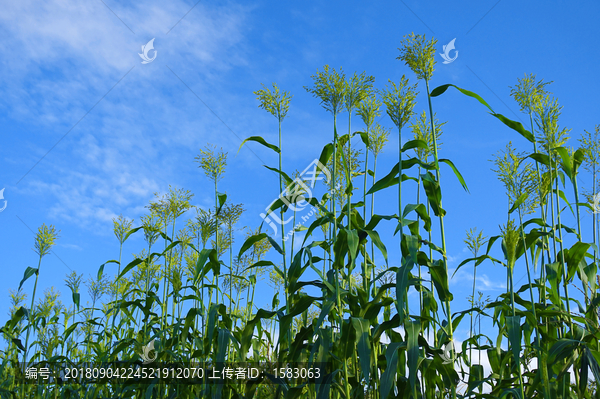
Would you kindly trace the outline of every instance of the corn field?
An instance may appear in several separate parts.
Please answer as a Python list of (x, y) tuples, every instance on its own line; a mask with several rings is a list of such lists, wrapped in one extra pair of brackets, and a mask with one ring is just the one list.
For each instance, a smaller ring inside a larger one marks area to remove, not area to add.
[[(494, 111), (480, 95), (451, 84), (434, 85), (436, 39), (414, 34), (403, 37), (396, 65), (407, 69), (407, 75), (376, 88), (375, 78), (363, 72), (350, 75), (326, 65), (311, 77), (313, 84), (305, 88), (332, 117), (331, 140), (314, 158), (318, 161), (313, 177), (321, 186), (306, 186), (298, 172), (285, 169), (285, 122), (293, 96), (274, 84), (255, 91), (259, 107), (278, 119), (278, 144), (259, 136), (248, 137), (240, 147), (262, 146), (271, 153), (272, 191), (281, 193), (269, 207), (262, 224), (247, 230), (243, 242), (234, 240), (244, 205), (234, 203), (220, 183), (227, 170), (228, 155), (216, 145), (206, 145), (194, 160), (198, 165), (198, 190), (211, 193), (215, 204), (206, 208), (191, 206), (192, 192), (175, 188), (147, 204), (147, 214), (137, 221), (122, 217), (113, 219), (119, 258), (105, 261), (87, 281), (75, 271), (64, 279), (72, 298), (63, 304), (56, 289), (36, 293), (40, 277), (53, 271), (44, 269), (44, 259), (60, 238), (57, 226), (40, 226), (33, 243), (38, 267), (27, 267), (18, 286), (10, 293), (11, 314), (0, 330), (6, 342), (0, 357), (0, 397), (5, 398), (413, 398), (600, 398), (600, 341), (597, 243), (600, 232), (600, 125), (581, 134), (572, 148), (569, 129), (558, 126), (562, 107), (550, 91), (551, 85), (531, 74), (517, 80), (510, 93), (530, 123), (526, 126)], [(513, 142), (492, 155), (491, 164), (471, 167), (493, 168), (505, 190), (507, 208), (492, 215), (505, 222), (487, 237), (475, 227), (464, 234), (444, 224), (443, 192), (448, 188), (472, 189), (451, 159), (443, 158), (442, 131), (445, 122), (437, 121), (434, 106), (447, 100), (450, 92), (471, 98), (472, 113), (488, 112), (490, 125), (499, 123), (515, 135)], [(495, 265), (506, 272), (506, 292), (486, 300), (475, 288), (478, 269)], [(462, 267), (473, 267), (473, 286), (468, 309), (454, 309), (449, 280)], [(446, 235), (462, 235), (471, 254), (453, 270), (448, 267)], [(376, 197), (384, 192), (398, 201), (396, 214), (377, 214)], [(247, 370), (244, 378), (211, 379), (196, 370)], [(122, 252), (125, 242), (134, 235), (142, 235), (147, 245), (131, 257)], [(377, 171), (377, 157), (383, 150), (397, 154), (397, 162), (391, 170)], [(183, 371), (183, 376), (146, 373), (153, 367)], [(519, 287), (513, 278), (515, 270), (526, 271), (527, 281)], [(295, 214), (300, 207), (313, 209), (309, 222)], [(459, 342), (454, 335), (460, 326), (469, 330), (469, 338)], [(348, 117), (348, 132), (337, 131), (338, 117)], [(398, 134), (399, 149), (385, 147), (389, 136)], [(416, 104), (417, 91), (427, 92), (427, 104)], [(272, 297), (269, 306), (259, 307), (258, 295)], [(395, 234), (380, 234), (382, 226), (393, 226)], [(582, 223), (583, 213), (592, 215), (592, 225)], [(92, 303), (80, 301), (85, 288)], [(387, 257), (391, 246), (402, 256)]]

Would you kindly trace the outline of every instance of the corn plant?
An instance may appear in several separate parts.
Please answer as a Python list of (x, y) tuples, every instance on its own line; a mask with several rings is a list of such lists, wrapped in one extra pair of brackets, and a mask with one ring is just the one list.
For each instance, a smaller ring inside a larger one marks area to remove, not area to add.
[[(35, 237), (36, 268), (27, 267), (17, 290), (10, 293), (10, 317), (0, 331), (7, 343), (0, 356), (0, 397), (173, 398), (303, 398), (368, 399), (513, 398), (590, 399), (599, 397), (596, 381), (600, 381), (600, 336), (598, 282), (598, 128), (581, 136), (579, 149), (570, 147), (570, 130), (559, 124), (561, 105), (547, 90), (549, 83), (526, 74), (510, 92), (529, 119), (529, 129), (497, 112), (478, 94), (447, 83), (433, 89), (436, 39), (410, 34), (402, 41), (399, 58), (418, 78), (414, 85), (405, 77), (378, 90), (367, 73), (349, 75), (326, 66), (311, 77), (314, 85), (306, 88), (333, 117), (333, 136), (315, 157), (331, 177), (311, 195), (300, 184), (302, 176), (286, 167), (281, 126), (288, 113), (291, 96), (274, 85), (255, 92), (260, 107), (278, 119), (279, 143), (274, 146), (258, 135), (245, 139), (273, 150), (278, 196), (266, 212), (278, 225), (274, 237), (263, 231), (262, 225), (238, 229), (245, 207), (227, 198), (224, 178), (228, 155), (211, 144), (195, 158), (208, 180), (198, 181), (199, 190), (214, 194), (214, 204), (206, 208), (192, 207), (192, 191), (172, 188), (150, 200), (147, 213), (135, 221), (122, 215), (113, 220), (115, 260), (109, 260), (85, 280), (75, 271), (64, 279), (72, 299), (62, 300), (57, 289), (48, 286), (41, 299), (36, 296), (40, 266), (55, 244), (59, 234), (53, 226), (42, 225)], [(474, 112), (483, 109), (518, 135), (492, 156), (493, 169), (506, 196), (506, 214), (500, 212), (497, 232), (488, 238), (475, 228), (468, 231), (465, 241), (469, 254), (454, 271), (473, 264), (468, 308), (457, 311), (451, 291), (446, 236), (456, 229), (443, 223), (448, 210), (442, 207), (441, 165), (448, 166), (457, 180), (443, 183), (467, 188), (466, 182), (441, 145), (442, 124), (437, 119), (432, 105), (452, 88), (475, 101)], [(231, 365), (237, 362), (265, 365), (260, 375), (237, 382), (225, 379), (216, 384), (207, 379), (103, 379), (84, 376), (77, 381), (27, 382), (25, 376), (32, 368), (47, 365), (98, 365), (114, 362), (142, 370), (150, 360), (156, 365), (175, 364)], [(506, 273), (506, 290), (493, 299), (476, 289), (487, 267), (502, 264)], [(398, 131), (398, 161), (387, 173), (378, 175), (378, 161), (393, 127)], [(322, 375), (317, 378), (277, 374), (279, 365), (321, 367)], [(302, 202), (314, 208), (311, 224), (284, 229), (287, 220), (296, 222), (297, 205)], [(380, 214), (374, 200), (385, 191), (397, 198), (397, 214)], [(348, 134), (338, 135), (337, 116), (348, 111)], [(425, 81), (426, 106), (417, 105), (417, 85)], [(397, 238), (379, 233), (386, 222), (396, 228)], [(364, 126), (352, 132), (352, 114), (356, 112)], [(592, 233), (584, 223), (583, 209), (592, 213)], [(298, 232), (305, 234), (301, 244), (285, 245)], [(144, 239), (139, 248), (131, 248), (135, 233)], [(383, 106), (391, 120), (376, 122)], [(36, 274), (31, 296), (24, 283)], [(352, 147), (353, 137), (360, 136), (365, 147)], [(468, 330), (468, 336), (458, 348), (459, 332)], [(352, 201), (354, 191), (362, 191), (361, 201)], [(87, 287), (88, 302), (81, 300), (82, 287)], [(399, 245), (399, 251), (391, 256), (387, 248)], [(115, 276), (105, 268), (116, 263)], [(413, 134), (408, 141), (404, 135), (408, 126)], [(591, 176), (591, 187), (580, 183)], [(528, 280), (520, 287), (519, 273)], [(484, 355), (492, 372), (486, 372)]]

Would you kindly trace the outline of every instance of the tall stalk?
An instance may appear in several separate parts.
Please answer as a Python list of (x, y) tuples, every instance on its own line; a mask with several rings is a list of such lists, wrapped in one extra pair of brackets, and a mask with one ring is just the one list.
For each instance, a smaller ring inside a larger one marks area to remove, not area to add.
[[(433, 134), (431, 131), (429, 122), (425, 111), (422, 111), (418, 118), (412, 123), (410, 127), (413, 134), (413, 140), (421, 140), (427, 144), (427, 148), (417, 147), (415, 149), (415, 153), (418, 159), (425, 163), (429, 163), (429, 158), (432, 154), (433, 144)], [(441, 146), (440, 138), (441, 138), (442, 133), (441, 127), (447, 122), (439, 122), (434, 114), (434, 116), (434, 117), (438, 150)], [(420, 195), (422, 179), (421, 178), (421, 166), (418, 166), (417, 189), (416, 203), (420, 205)], [(422, 310), (423, 306), (423, 296), (421, 288), (419, 291), (419, 302)], [(419, 279), (422, 279), (420, 263), (418, 266)], [(431, 231), (429, 228), (428, 235), (429, 242), (431, 242)], [(426, 196), (427, 206), (429, 213), (429, 201)], [(431, 282), (432, 291), (433, 293), (433, 279)], [(431, 257), (431, 246), (430, 249), (430, 259)], [(419, 214), (416, 218), (420, 219)], [(428, 332), (429, 330), (429, 323), (428, 325)]]
[[(435, 51), (436, 39), (427, 40), (424, 35), (416, 35), (412, 33), (404, 38), (398, 59), (405, 62), (417, 76), (418, 80), (424, 80), (426, 85), (426, 91), (428, 102), (430, 125), (431, 123), (431, 132), (436, 132), (429, 85), (429, 82), (433, 74), (435, 66)], [(443, 257), (442, 262), (448, 276), (447, 252), (445, 236), (444, 221), (444, 216), (441, 212), (439, 216), (441, 242)], [(435, 171), (437, 184), (441, 187), (437, 141), (437, 137), (433, 133), (433, 150)], [(450, 301), (447, 297), (444, 301), (445, 308), (448, 319), (448, 339), (453, 343), (453, 330), (452, 315), (450, 307)], [(453, 399), (456, 399), (456, 386), (452, 385), (451, 393)], [(455, 352), (452, 345), (451, 354), (451, 362), (455, 363)], [(439, 207), (443, 209), (440, 199)]]
[[(440, 228), (440, 232), (442, 244), (442, 251), (444, 255), (443, 262), (447, 274), (448, 269), (447, 260), (447, 255), (444, 224), (444, 214), (439, 214)], [(434, 143), (434, 162), (436, 174), (436, 181), (441, 186), (439, 163), (437, 144), (437, 139), (435, 135), (433, 135)], [(451, 342), (453, 339), (453, 324), (451, 318), (450, 300), (446, 299), (445, 301), (445, 305), (448, 318), (448, 335)], [(425, 78), (427, 93), (431, 126), (431, 130), (435, 132), (434, 116), (432, 108), (430, 91), (429, 86), (429, 80)], [(453, 384), (452, 389), (452, 395), (453, 399), (456, 399), (456, 388)], [(453, 349), (451, 352), (453, 363), (455, 360), (455, 352)], [(439, 206), (442, 207), (441, 199)]]
[[(326, 110), (332, 114), (334, 119), (333, 124), (334, 133), (333, 138), (333, 168), (331, 180), (333, 187), (333, 191), (331, 199), (332, 203), (332, 213), (333, 219), (332, 232), (333, 236), (332, 243), (334, 247), (337, 240), (337, 216), (335, 200), (335, 185), (337, 181), (337, 155), (338, 147), (337, 116), (344, 105), (346, 94), (346, 82), (345, 75), (342, 71), (338, 72), (332, 68), (330, 72), (329, 65), (325, 65), (322, 72), (317, 71), (315, 75), (311, 76), (314, 82), (314, 87), (304, 87), (310, 93), (321, 100), (321, 104)], [(336, 299), (340, 331), (343, 321), (344, 310), (342, 306), (339, 283), (339, 271), (337, 267), (334, 267), (334, 271)], [(346, 361), (344, 361), (343, 370), (345, 382), (344, 384), (346, 397), (350, 398), (349, 375)]]
[[(289, 92), (281, 91), (277, 85), (273, 83), (273, 90), (266, 88), (263, 84), (263, 89), (254, 92), (260, 102), (259, 107), (265, 110), (278, 119), (278, 150), (279, 194), (280, 198), (285, 195), (283, 180), (282, 157), (282, 132), (281, 125), (289, 110), (289, 105), (292, 97)], [(286, 313), (289, 314), (290, 308), (288, 292), (288, 283), (285, 238), (284, 221), (283, 213), (285, 208), (281, 207), (279, 217), (281, 232), (281, 241), (284, 281), (284, 290)], [(288, 332), (288, 342), (291, 342), (291, 332)]]
[[(59, 237), (59, 231), (57, 231), (53, 225), (47, 226), (43, 224), (38, 229), (34, 243), (34, 252), (39, 256), (37, 268), (35, 269), (29, 267), (25, 272), (23, 280), (21, 282), (19, 289), (20, 289), (25, 280), (29, 278), (33, 274), (35, 274), (35, 279), (30, 308), (27, 314), (28, 321), (26, 337), (23, 356), (23, 371), (24, 373), (27, 362), (27, 358), (29, 346), (28, 346), (31, 329), (35, 326), (35, 322), (34, 307), (38, 281), (39, 277), (39, 273), (41, 266), (42, 258), (50, 253), (52, 248), (56, 243), (56, 241)], [(24, 387), (22, 384), (22, 398), (25, 394)]]
[[(118, 271), (117, 276), (120, 276), (121, 270), (122, 252), (123, 244), (125, 241), (127, 232), (131, 229), (133, 224), (133, 220), (128, 220), (121, 215), (117, 218), (113, 218), (113, 231), (115, 235), (119, 242), (119, 250)], [(114, 333), (114, 328), (115, 322), (118, 312), (119, 307), (115, 305), (114, 307), (112, 320), (111, 333), (109, 337), (107, 334), (107, 344), (111, 344)], [(120, 281), (118, 278), (116, 281), (116, 294), (114, 299), (118, 304), (120, 292)]]
[[(263, 85), (263, 89), (254, 92), (260, 102), (259, 107), (264, 109), (278, 119), (278, 160), (279, 182), (279, 188), (280, 196), (285, 195), (284, 190), (282, 160), (282, 132), (281, 125), (289, 110), (289, 105), (292, 97), (289, 92), (281, 91), (277, 85), (273, 84), (272, 90)], [(283, 214), (284, 210), (281, 206), (280, 211), (281, 247), (283, 252), (282, 257), (284, 273), (287, 277), (287, 266), (285, 244), (285, 238), (284, 221)], [(284, 287), (286, 303), (286, 311), (289, 312), (287, 280), (286, 276), (284, 280)]]
[[(352, 177), (353, 172), (352, 167), (352, 151), (351, 142), (352, 138), (351, 121), (353, 111), (358, 108), (359, 116), (362, 112), (362, 104), (363, 100), (367, 99), (371, 92), (374, 80), (374, 76), (367, 76), (364, 72), (359, 75), (355, 73), (349, 80), (345, 82), (345, 88), (344, 105), (348, 113), (348, 155), (345, 163), (347, 184), (352, 185)], [(348, 228), (352, 228), (351, 213), (352, 207), (351, 203), (352, 195), (352, 190), (347, 190), (347, 206)], [(348, 291), (351, 289), (350, 282), (351, 273), (354, 268), (355, 257), (349, 255), (351, 261), (347, 276)], [(362, 269), (362, 280), (366, 291), (367, 274), (365, 266)], [(370, 122), (373, 123), (374, 115), (369, 116), (373, 116)]]
[[(464, 242), (469, 250), (472, 254), (474, 259), (476, 259), (481, 248), (487, 241), (487, 237), (483, 236), (483, 232), (481, 231), (477, 234), (477, 228), (469, 230), (466, 234), (466, 238)], [(476, 273), (478, 262), (474, 260), (473, 275), (473, 286), (472, 290), (471, 303), (474, 308), (475, 305), (476, 276)], [(474, 313), (470, 312), (470, 339), (474, 338), (473, 337), (474, 328), (473, 319), (473, 314)], [(469, 348), (469, 359), (472, 365), (472, 343)], [(477, 341), (479, 344), (479, 339)]]
[[(213, 181), (214, 187), (214, 207), (215, 211), (214, 215), (215, 243), (215, 249), (218, 259), (220, 252), (220, 247), (219, 226), (220, 226), (219, 217), (218, 181), (221, 180), (225, 172), (225, 168), (227, 164), (227, 153), (221, 150), (217, 151), (216, 147), (207, 145), (204, 149), (200, 149), (200, 155), (195, 157), (196, 162), (198, 162), (208, 178)], [(213, 272), (213, 281), (216, 277), (216, 300), (218, 300), (218, 275), (215, 276)], [(210, 310), (210, 306), (212, 299), (212, 293), (210, 291), (208, 307)]]
[[(586, 196), (589, 202), (592, 206), (592, 232), (593, 242), (595, 246), (594, 251), (594, 263), (597, 264), (598, 254), (596, 249), (598, 244), (597, 231), (598, 214), (600, 214), (600, 193), (598, 192), (597, 181), (597, 176), (600, 172), (599, 168), (600, 162), (600, 125), (596, 125), (594, 132), (584, 131), (583, 137), (579, 139), (584, 153), (584, 168), (592, 174), (592, 188), (590, 194)], [(595, 292), (592, 292), (592, 301), (596, 295)]]

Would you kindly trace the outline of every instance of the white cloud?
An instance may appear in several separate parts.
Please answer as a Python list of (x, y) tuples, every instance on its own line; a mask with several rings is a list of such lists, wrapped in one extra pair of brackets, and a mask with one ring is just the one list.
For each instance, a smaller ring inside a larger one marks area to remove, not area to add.
[[(34, 197), (47, 207), (51, 216), (68, 220), (84, 225), (111, 221), (118, 209), (133, 216), (140, 211), (139, 204), (146, 201), (168, 181), (173, 182), (174, 169), (182, 157), (182, 149), (197, 148), (210, 140), (224, 143), (223, 126), (165, 65), (169, 65), (196, 92), (206, 86), (214, 86), (222, 71), (245, 63), (243, 42), (246, 17), (251, 8), (238, 5), (210, 6), (200, 3), (178, 23), (192, 5), (185, 2), (144, 4), (123, 6), (111, 1), (105, 2), (135, 33), (131, 32), (102, 2), (80, 3), (70, 0), (56, 0), (42, 3), (31, 1), (7, 3), (0, 17), (0, 30), (9, 39), (0, 42), (0, 48), (5, 56), (0, 71), (6, 77), (0, 85), (0, 107), (12, 120), (24, 122), (33, 133), (15, 138), (16, 151), (8, 155), (7, 160), (25, 172), (71, 129), (69, 133), (21, 183), (20, 188), (24, 194)], [(158, 54), (155, 64), (141, 65), (140, 46), (154, 37)], [(209, 105), (218, 110), (225, 92)], [(110, 93), (106, 94), (131, 67), (135, 67)], [(185, 156), (192, 162), (194, 157), (184, 151)], [(208, 95), (219, 88), (211, 87)]]

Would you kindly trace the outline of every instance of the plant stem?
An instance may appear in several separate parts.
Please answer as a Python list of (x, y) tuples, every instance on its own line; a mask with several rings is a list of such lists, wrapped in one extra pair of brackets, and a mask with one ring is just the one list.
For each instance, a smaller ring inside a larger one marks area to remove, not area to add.
[[(434, 157), (436, 176), (437, 181), (441, 188), (439, 162), (438, 162), (437, 139), (435, 132), (434, 119), (431, 101), (431, 98), (428, 79), (425, 79), (430, 115), (431, 128), (434, 147)], [(442, 213), (439, 217), (440, 223), (440, 231), (442, 244), (443, 260), (444, 266), (446, 270), (446, 276), (448, 271), (446, 245), (444, 227), (444, 218)], [(453, 333), (452, 316), (450, 308), (450, 301), (446, 299), (444, 300), (448, 319), (448, 335), (450, 340), (453, 341)], [(453, 383), (452, 388), (452, 398), (456, 399), (456, 387)], [(454, 349), (451, 349), (451, 355), (452, 363), (455, 363), (455, 353)], [(440, 209), (441, 207), (441, 199), (440, 201)]]
[[(23, 357), (23, 374), (26, 368), (27, 360), (28, 348), (29, 350), (28, 344), (31, 328), (33, 327), (35, 319), (34, 314), (34, 303), (36, 294), (39, 272), (41, 265), (42, 255), (40, 255), (36, 272), (36, 275), (32, 297), (31, 304), (28, 314), (28, 324), (25, 345), (25, 349)], [(23, 384), (22, 387), (23, 390)]]
[[(288, 286), (287, 267), (286, 259), (285, 242), (285, 235), (283, 217), (283, 207), (281, 207), (280, 210), (281, 233), (282, 251), (284, 279), (284, 291), (286, 307), (286, 313), (289, 314)], [(279, 150), (279, 177), (280, 195), (282, 195), (284, 190), (283, 186), (282, 175), (282, 146), (281, 123), (281, 118), (278, 123)]]
[[(368, 170), (368, 156), (369, 150), (368, 146), (365, 146), (365, 162), (364, 166), (365, 170), (364, 176), (363, 191), (363, 222), (366, 226), (366, 191)], [(366, 242), (365, 245), (365, 252), (363, 258), (362, 272), (363, 274), (363, 288), (366, 293), (368, 298), (370, 294), (368, 287), (368, 267), (367, 263)], [(366, 131), (367, 138), (369, 133), (369, 126), (367, 126)]]

